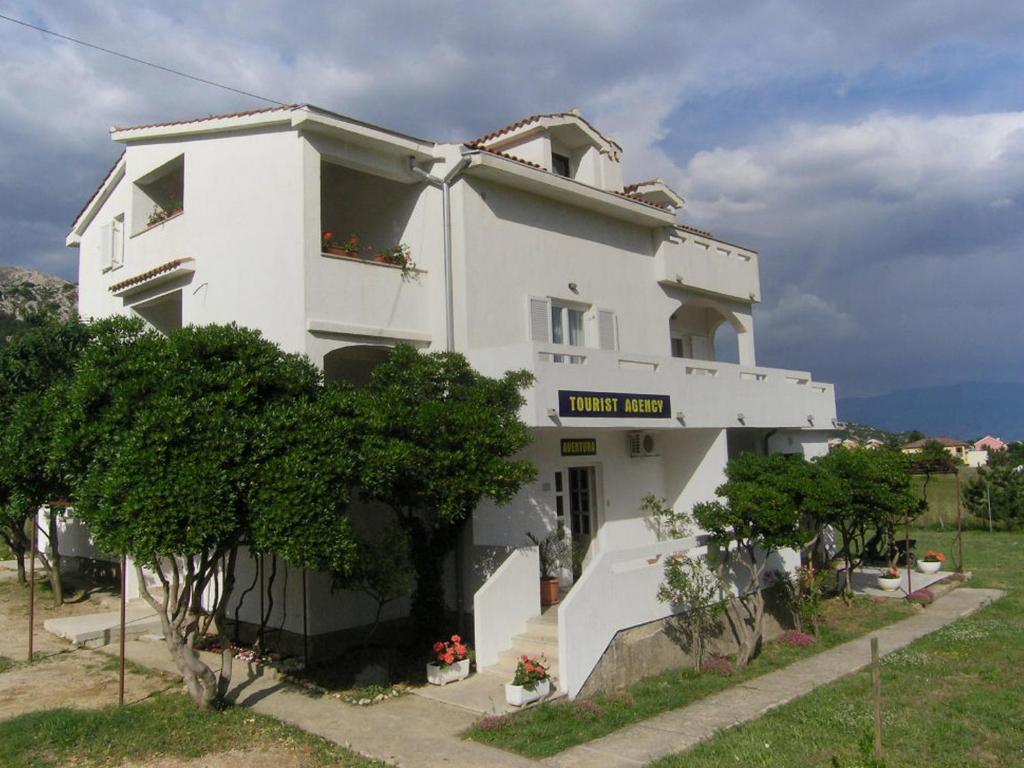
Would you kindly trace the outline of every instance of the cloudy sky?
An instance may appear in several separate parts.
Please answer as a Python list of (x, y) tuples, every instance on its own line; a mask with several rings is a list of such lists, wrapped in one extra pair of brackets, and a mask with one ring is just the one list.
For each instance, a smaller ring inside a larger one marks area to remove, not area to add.
[[(812, 370), (818, 379), (836, 381), (840, 396), (870, 394), (928, 383), (1024, 380), (1024, 279), (1024, 3), (938, 0), (832, 3), (767, 0), (761, 3), (516, 0), (509, 2), (290, 2), (243, 0), (199, 3), (0, 0), (0, 13), (284, 102), (307, 102), (438, 141), (472, 138), (528, 114), (576, 107), (624, 145), (627, 180), (662, 176), (688, 199), (681, 219), (760, 250), (764, 302), (756, 311), (759, 363)], [(222, 112), (259, 105), (255, 101), (57, 40), (0, 19), (0, 261), (76, 277), (76, 253), (62, 246), (69, 224), (118, 154), (107, 127)]]

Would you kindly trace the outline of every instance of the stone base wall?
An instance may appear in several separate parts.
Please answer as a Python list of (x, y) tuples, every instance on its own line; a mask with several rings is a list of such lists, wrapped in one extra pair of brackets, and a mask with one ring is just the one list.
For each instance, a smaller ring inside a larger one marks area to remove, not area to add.
[[(579, 695), (583, 697), (620, 690), (643, 679), (672, 670), (693, 668), (693, 658), (673, 627), (674, 618), (670, 617), (621, 631), (616, 635), (586, 682)], [(766, 598), (764, 641), (772, 640), (794, 627), (793, 618), (790, 611), (782, 605), (776, 589), (765, 592)], [(739, 648), (727, 621), (722, 621), (722, 631), (708, 643), (707, 655), (733, 656)]]

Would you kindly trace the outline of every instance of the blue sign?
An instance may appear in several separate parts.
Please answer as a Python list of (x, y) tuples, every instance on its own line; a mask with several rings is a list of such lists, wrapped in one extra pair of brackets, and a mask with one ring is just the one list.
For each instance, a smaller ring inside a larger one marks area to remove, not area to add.
[(671, 418), (670, 396), (662, 395), (559, 390), (559, 416), (565, 417), (610, 418)]

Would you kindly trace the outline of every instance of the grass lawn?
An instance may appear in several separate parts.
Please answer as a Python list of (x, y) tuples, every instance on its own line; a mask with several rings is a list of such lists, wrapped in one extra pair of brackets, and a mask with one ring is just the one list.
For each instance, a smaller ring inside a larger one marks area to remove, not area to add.
[(243, 708), (230, 707), (222, 711), (202, 712), (182, 694), (163, 694), (138, 704), (122, 708), (112, 707), (100, 710), (56, 709), (24, 715), (0, 723), (0, 764), (6, 768), (47, 768), (68, 765), (106, 767), (122, 766), (127, 760), (137, 765), (157, 756), (193, 759), (234, 749), (259, 750), (269, 748), (284, 749), (302, 765), (365, 768), (385, 765), (358, 756), (332, 743)]
[[(924, 486), (925, 476), (915, 476), (911, 478), (912, 486), (919, 498), (926, 498), (929, 509), (914, 522), (918, 528), (955, 528), (957, 512), (957, 478), (949, 473), (945, 475), (933, 475), (929, 481), (925, 492)], [(976, 529), (987, 528), (987, 518), (983, 519), (969, 514), (965, 508), (964, 513), (965, 527)], [(967, 483), (977, 477), (977, 469), (968, 467), (960, 467), (959, 472), (961, 487), (965, 487)]]
[[(885, 766), (889, 768), (918, 767), (939, 768), (1024, 765), (1024, 559), (1024, 534), (971, 531), (965, 534), (965, 565), (976, 577), (968, 586), (1001, 588), (1009, 591), (1005, 599), (916, 642), (886, 659), (883, 668)], [(871, 766), (863, 751), (873, 737), (870, 674), (861, 673), (820, 689), (749, 724), (730, 729), (690, 752), (656, 762), (658, 768), (697, 768), (726, 765), (761, 766)], [(951, 552), (954, 538), (950, 533), (917, 530), (919, 546)]]
[(910, 615), (912, 610), (899, 600), (875, 604), (866, 599), (858, 599), (849, 608), (837, 600), (828, 601), (823, 629), (817, 644), (809, 648), (796, 648), (778, 642), (766, 644), (762, 653), (745, 668), (736, 670), (730, 677), (711, 672), (697, 673), (690, 671), (667, 673), (644, 680), (618, 695), (596, 697), (575, 702), (559, 701), (512, 715), (481, 720), (466, 734), (467, 738), (533, 757), (545, 757), (602, 736), (665, 711), (685, 706), (718, 691), (783, 667), (793, 662)]

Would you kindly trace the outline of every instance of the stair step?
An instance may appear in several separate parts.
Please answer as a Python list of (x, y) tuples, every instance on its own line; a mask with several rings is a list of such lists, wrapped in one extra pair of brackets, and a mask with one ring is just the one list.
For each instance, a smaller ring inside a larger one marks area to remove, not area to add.
[(543, 654), (549, 658), (557, 658), (559, 651), (558, 636), (541, 635), (528, 632), (523, 634), (512, 637), (512, 648), (522, 653), (533, 655)]
[(558, 626), (557, 619), (554, 621), (547, 620), (542, 617), (534, 617), (527, 620), (527, 634), (554, 638), (558, 638)]
[[(508, 675), (510, 679), (515, 672), (520, 657), (524, 652), (517, 649), (513, 651), (506, 651), (500, 654), (497, 663), (489, 668), (499, 671), (503, 674)], [(559, 664), (557, 656), (554, 658), (547, 656), (542, 660), (548, 667), (549, 674), (553, 676), (557, 676)], [(539, 655), (534, 655), (535, 659)]]

